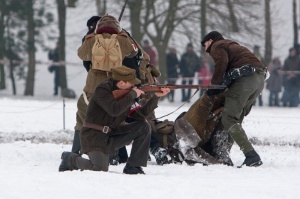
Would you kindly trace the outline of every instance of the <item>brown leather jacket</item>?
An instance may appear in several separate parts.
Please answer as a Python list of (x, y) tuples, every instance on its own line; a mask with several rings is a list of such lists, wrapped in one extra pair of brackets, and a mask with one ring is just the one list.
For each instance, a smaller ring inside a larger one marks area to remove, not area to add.
[(245, 47), (240, 45), (236, 42), (230, 40), (222, 39), (221, 40), (213, 41), (209, 48), (208, 47), (207, 51), (213, 59), (215, 63), (215, 69), (211, 80), (211, 84), (220, 84), (222, 83), (223, 77), (226, 71), (233, 68), (239, 68), (245, 65), (250, 64), (254, 66), (259, 68), (263, 68), (265, 67), (261, 62), (260, 60), (256, 58), (254, 54), (248, 49)]

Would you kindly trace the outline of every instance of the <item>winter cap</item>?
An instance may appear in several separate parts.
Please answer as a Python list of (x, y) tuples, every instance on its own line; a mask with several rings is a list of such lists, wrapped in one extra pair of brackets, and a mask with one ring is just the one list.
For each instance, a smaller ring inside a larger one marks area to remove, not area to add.
[(106, 15), (101, 17), (101, 18), (97, 23), (95, 31), (95, 33), (97, 33), (97, 29), (106, 28), (110, 28), (116, 31), (116, 33), (120, 33), (122, 29), (121, 29), (119, 21), (113, 16), (111, 15), (106, 14), (108, 15)]
[(115, 67), (111, 69), (112, 75), (112, 79), (119, 81), (124, 80), (122, 81), (127, 81), (135, 85), (137, 85), (141, 83), (141, 81), (140, 80), (136, 78), (136, 71), (133, 69), (127, 67), (123, 65), (124, 66), (119, 67)]
[(86, 27), (94, 26), (98, 23), (97, 22), (102, 18), (98, 16), (93, 16), (88, 20), (86, 25), (88, 26)]
[(188, 47), (189, 47), (193, 48), (193, 44), (192, 43), (188, 43), (187, 46)]
[(219, 32), (215, 31), (211, 31), (211, 32), (204, 36), (201, 42), (201, 44), (204, 48), (205, 47), (204, 43), (207, 41), (209, 41), (211, 39), (214, 41), (225, 39), (223, 37)]

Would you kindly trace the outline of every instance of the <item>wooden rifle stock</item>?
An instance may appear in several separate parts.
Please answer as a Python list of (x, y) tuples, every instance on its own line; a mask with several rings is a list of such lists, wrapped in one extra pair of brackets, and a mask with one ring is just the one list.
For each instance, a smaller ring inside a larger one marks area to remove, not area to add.
[[(224, 89), (227, 87), (224, 85), (167, 85), (169, 84), (164, 85), (160, 84), (156, 85), (152, 85), (144, 84), (146, 85), (142, 85), (139, 87), (138, 88), (146, 93), (151, 92), (160, 92), (161, 90), (161, 88), (169, 88), (170, 90), (181, 89)], [(115, 99), (118, 100), (122, 98), (130, 92), (130, 90), (123, 90), (119, 89), (121, 90), (114, 90), (113, 93)]]

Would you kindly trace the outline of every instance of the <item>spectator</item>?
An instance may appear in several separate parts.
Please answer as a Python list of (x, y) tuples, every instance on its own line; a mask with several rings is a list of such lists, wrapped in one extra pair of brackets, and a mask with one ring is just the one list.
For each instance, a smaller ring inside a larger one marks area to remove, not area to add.
[(149, 55), (150, 59), (149, 63), (155, 66), (157, 66), (158, 61), (158, 57), (156, 52), (154, 48), (155, 47), (150, 46), (150, 44), (148, 40), (144, 40), (143, 43), (143, 48), (145, 52)]
[[(177, 57), (177, 53), (175, 48), (169, 48), (169, 52), (168, 52), (166, 57), (167, 73), (167, 83), (170, 84), (175, 84), (178, 77), (178, 70), (177, 72), (179, 65), (179, 61)], [(168, 93), (168, 98), (169, 102), (174, 102), (174, 90), (171, 90), (169, 94)]]
[[(264, 62), (264, 60), (260, 52), (260, 47), (257, 45), (255, 45), (253, 49), (253, 53), (257, 59), (258, 58), (263, 64)], [(259, 104), (259, 106), (263, 106), (262, 94), (261, 92), (258, 98)], [(257, 100), (255, 100), (254, 105), (255, 105)]]
[(51, 64), (48, 68), (49, 72), (54, 72), (54, 96), (57, 96), (58, 94), (58, 88), (60, 85), (60, 65), (58, 64), (59, 60), (59, 43), (57, 42), (56, 48), (52, 50), (49, 51), (48, 55), (48, 59), (52, 61), (53, 61), (52, 66)]
[(299, 95), (300, 79), (300, 75), (296, 72), (300, 72), (300, 58), (297, 56), (295, 48), (290, 48), (289, 53), (289, 55), (286, 59), (284, 63), (283, 69), (284, 73), (283, 78), (283, 82), (284, 90), (282, 98), (283, 106), (296, 107), (298, 106), (299, 102)]
[[(180, 65), (179, 63), (180, 73), (183, 78), (182, 83), (184, 86), (185, 84), (192, 85), (194, 76), (195, 76), (195, 72), (199, 71), (201, 66), (200, 63), (201, 63), (200, 59), (196, 54), (194, 51), (192, 43), (189, 43), (186, 48), (186, 52), (181, 56)], [(182, 89), (182, 102), (188, 101), (188, 103), (191, 96), (191, 89), (187, 89), (187, 93), (185, 89)]]
[(266, 88), (270, 91), (269, 98), (269, 106), (280, 106), (279, 103), (279, 93), (281, 92), (282, 82), (282, 77), (280, 73), (279, 72), (280, 69), (281, 71), (282, 65), (279, 58), (277, 57), (275, 58), (274, 58), (272, 62), (268, 67), (269, 73), (270, 71), (270, 76), (267, 82)]
[[(203, 65), (199, 71), (198, 74), (198, 83), (203, 85), (206, 86), (210, 85), (211, 80), (213, 72), (212, 71), (209, 61), (206, 59), (204, 59), (203, 64)], [(205, 93), (206, 89), (201, 89), (200, 93), (200, 97)]]

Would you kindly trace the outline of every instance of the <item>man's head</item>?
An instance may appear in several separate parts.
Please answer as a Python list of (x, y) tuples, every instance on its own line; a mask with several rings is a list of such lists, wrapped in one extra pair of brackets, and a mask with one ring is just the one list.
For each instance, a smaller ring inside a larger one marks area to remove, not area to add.
[(254, 45), (253, 50), (253, 52), (259, 52), (260, 48), (260, 46), (256, 45)]
[(118, 81), (119, 85), (123, 86), (122, 87), (121, 89), (123, 88), (127, 89), (135, 85), (137, 85), (141, 83), (141, 81), (140, 80), (136, 78), (136, 71), (133, 69), (129, 68), (125, 66), (120, 66), (122, 67), (115, 67), (111, 69), (112, 75), (112, 79), (116, 81)]
[(296, 55), (296, 49), (293, 47), (289, 49), (289, 55), (293, 57), (294, 56)]
[(96, 16), (92, 16), (87, 22), (87, 24), (86, 24), (89, 30), (93, 29), (93, 27), (94, 29), (97, 23), (100, 19), (102, 17)]
[(193, 44), (192, 43), (188, 43), (186, 47), (186, 51), (191, 52), (193, 51)]
[(148, 41), (146, 38), (143, 42), (144, 47), (149, 47), (150, 45), (149, 41)]
[(204, 36), (201, 42), (201, 45), (206, 48), (204, 49), (207, 50), (207, 49), (211, 44), (214, 41), (216, 41), (224, 39), (222, 35), (219, 32), (215, 31), (211, 31), (211, 32)]

